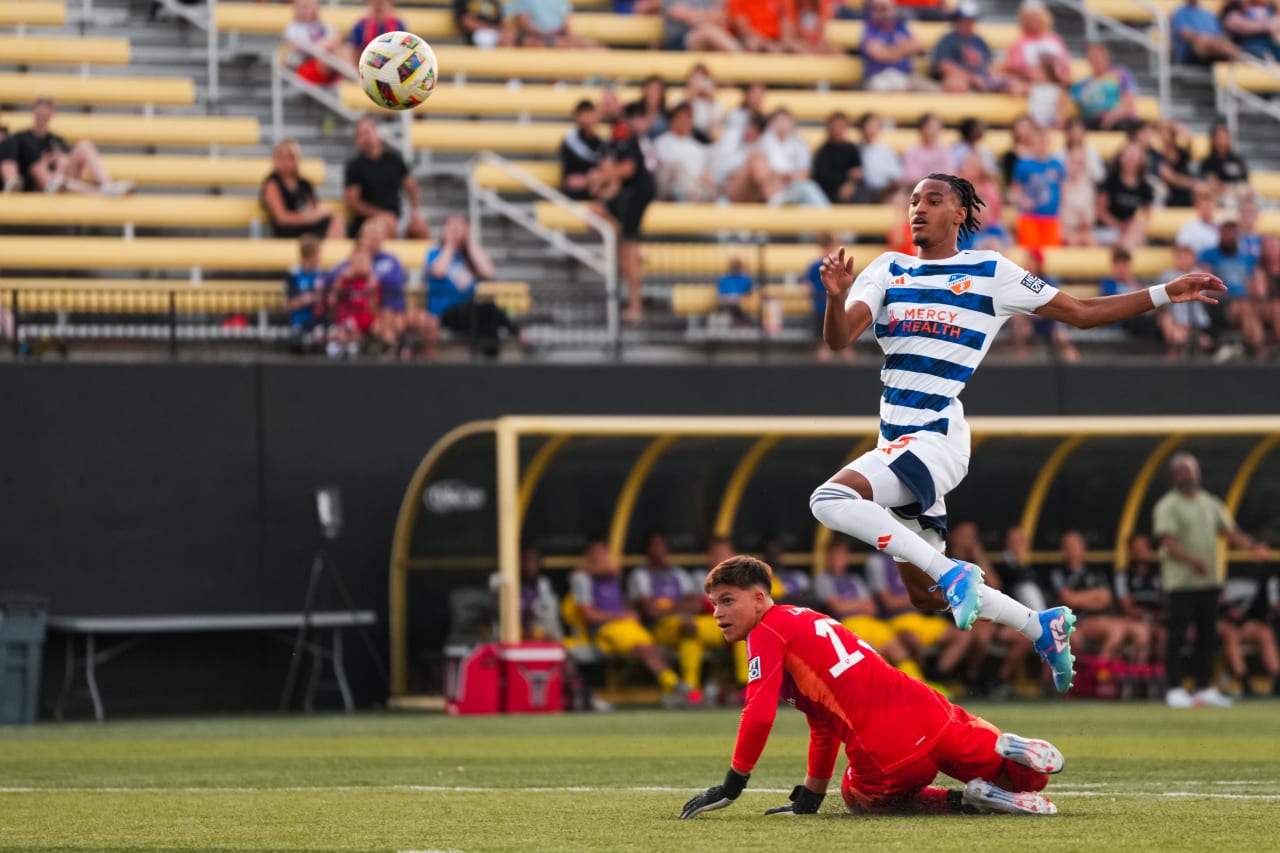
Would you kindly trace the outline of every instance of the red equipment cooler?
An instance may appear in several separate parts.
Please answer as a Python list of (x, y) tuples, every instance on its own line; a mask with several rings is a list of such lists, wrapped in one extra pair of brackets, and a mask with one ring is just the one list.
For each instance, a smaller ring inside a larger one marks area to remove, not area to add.
[(451, 715), (494, 714), (500, 711), (501, 675), (498, 644), (489, 643), (472, 646), (449, 646), (445, 647), (446, 667), (445, 696), (447, 713)]
[(498, 652), (502, 673), (501, 710), (506, 713), (545, 713), (562, 711), (562, 683), (565, 655), (564, 647), (558, 643), (536, 642), (525, 642), (517, 644), (504, 644)]

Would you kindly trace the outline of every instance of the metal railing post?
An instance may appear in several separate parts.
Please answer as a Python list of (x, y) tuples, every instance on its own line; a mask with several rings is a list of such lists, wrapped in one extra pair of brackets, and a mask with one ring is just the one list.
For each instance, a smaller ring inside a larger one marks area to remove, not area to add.
[(284, 137), (283, 127), (284, 123), (283, 116), (283, 71), (278, 50), (272, 55), (271, 70), (272, 138), (273, 145), (280, 143)]
[(220, 100), (219, 76), (220, 72), (219, 42), (216, 18), (217, 10), (217, 0), (207, 0), (208, 25), (207, 30), (208, 94), (209, 105), (217, 105)]

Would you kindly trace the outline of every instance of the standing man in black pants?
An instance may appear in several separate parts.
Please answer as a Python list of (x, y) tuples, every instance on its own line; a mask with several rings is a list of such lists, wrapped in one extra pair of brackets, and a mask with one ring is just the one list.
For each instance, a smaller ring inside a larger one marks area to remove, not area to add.
[[(1167, 597), (1168, 627), (1166, 651), (1167, 705), (1176, 708), (1199, 706), (1229, 706), (1232, 702), (1209, 683), (1217, 650), (1216, 618), (1225, 566), (1218, 561), (1217, 538), (1223, 534), (1235, 548), (1252, 550), (1259, 562), (1268, 559), (1269, 547), (1241, 531), (1220, 499), (1200, 488), (1200, 468), (1195, 456), (1182, 451), (1171, 458), (1170, 467), (1173, 488), (1154, 505), (1154, 531), (1161, 544), (1162, 583)], [(1197, 691), (1192, 695), (1183, 686), (1182, 648), (1190, 626), (1196, 627), (1192, 662)]]

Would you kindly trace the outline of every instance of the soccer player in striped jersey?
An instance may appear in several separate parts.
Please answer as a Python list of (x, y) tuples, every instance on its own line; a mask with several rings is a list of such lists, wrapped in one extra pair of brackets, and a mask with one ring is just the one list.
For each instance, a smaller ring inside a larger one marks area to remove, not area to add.
[(823, 259), (821, 277), (827, 296), (823, 338), (833, 351), (848, 346), (869, 327), (885, 352), (879, 446), (855, 460), (814, 491), (809, 502), (815, 517), (828, 527), (872, 545), (894, 557), (915, 606), (927, 611), (949, 607), (957, 625), (967, 630), (978, 617), (1014, 627), (1029, 637), (1052, 671), (1059, 692), (1070, 688), (1074, 661), (1068, 644), (1075, 618), (1068, 608), (1054, 608), (1037, 613), (1001, 591), (984, 587), (979, 567), (943, 556), (946, 513), (944, 497), (966, 475), (970, 453), (970, 434), (959, 395), (990, 347), (1001, 325), (1014, 314), (1034, 314), (1082, 328), (1113, 324), (1171, 303), (1192, 302), (1218, 303), (1215, 295), (1226, 288), (1215, 275), (1192, 272), (1146, 290), (1082, 299), (1064, 293), (994, 251), (957, 251), (958, 237), (979, 231), (978, 209), (985, 205), (968, 180), (937, 172), (917, 183), (909, 199), (908, 220), (918, 256), (885, 252), (854, 278), (853, 259), (842, 248)]

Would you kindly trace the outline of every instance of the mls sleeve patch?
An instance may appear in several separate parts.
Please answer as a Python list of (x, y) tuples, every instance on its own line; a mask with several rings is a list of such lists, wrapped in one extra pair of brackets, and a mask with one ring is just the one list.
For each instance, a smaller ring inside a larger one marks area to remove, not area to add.
[(1031, 273), (1027, 273), (1021, 280), (1021, 284), (1025, 287), (1037, 294), (1041, 293), (1046, 284), (1043, 280)]
[(761, 676), (761, 662), (759, 656), (751, 657), (748, 664), (748, 682), (758, 680)]

